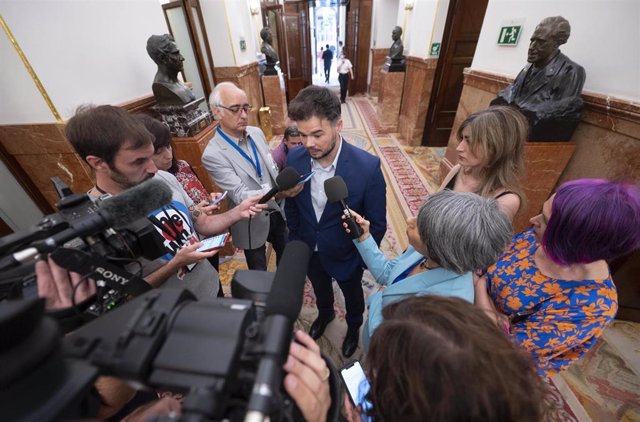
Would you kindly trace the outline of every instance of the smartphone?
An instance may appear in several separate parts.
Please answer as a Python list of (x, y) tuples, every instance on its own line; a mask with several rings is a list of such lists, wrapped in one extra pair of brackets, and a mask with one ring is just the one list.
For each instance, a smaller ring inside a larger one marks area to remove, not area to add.
[(302, 184), (305, 183), (309, 180), (310, 180), (314, 173), (314, 171), (312, 171), (304, 175), (301, 175), (299, 179), (298, 184)]
[(199, 252), (204, 252), (216, 249), (222, 248), (225, 244), (229, 236), (229, 233), (226, 233), (219, 235), (202, 240), (203, 245), (196, 250)]
[(229, 191), (224, 191), (222, 194), (218, 195), (215, 199), (210, 201), (209, 205), (215, 205), (217, 204), (225, 198), (228, 192)]
[(366, 416), (364, 413), (372, 407), (370, 402), (365, 399), (370, 389), (370, 384), (359, 361), (355, 361), (343, 368), (340, 372), (343, 381), (347, 388), (350, 397), (353, 404), (357, 407), (359, 406), (362, 412), (362, 419), (367, 422), (371, 422), (371, 418)]

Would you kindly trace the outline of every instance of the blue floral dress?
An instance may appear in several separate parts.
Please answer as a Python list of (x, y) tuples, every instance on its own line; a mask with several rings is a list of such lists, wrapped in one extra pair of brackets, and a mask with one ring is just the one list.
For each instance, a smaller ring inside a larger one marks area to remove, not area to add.
[(488, 284), (489, 294), (498, 311), (510, 317), (511, 321), (510, 334), (515, 342), (530, 354), (540, 375), (549, 377), (567, 368), (588, 351), (602, 334), (605, 327), (614, 319), (618, 308), (616, 288), (611, 278), (591, 280), (563, 280), (550, 278), (542, 274), (536, 266), (534, 255), (538, 246), (532, 228), (515, 236), (512, 244), (498, 262), (488, 269)]

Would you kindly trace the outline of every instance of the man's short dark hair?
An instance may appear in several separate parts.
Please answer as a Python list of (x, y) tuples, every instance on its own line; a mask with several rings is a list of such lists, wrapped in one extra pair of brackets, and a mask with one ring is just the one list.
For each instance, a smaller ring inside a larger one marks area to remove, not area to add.
[(336, 94), (327, 88), (311, 85), (298, 92), (298, 94), (290, 104), (288, 108), (289, 117), (294, 121), (304, 121), (314, 117), (329, 120), (333, 125), (341, 116), (341, 105), (340, 100)]
[(127, 148), (138, 149), (153, 142), (153, 137), (142, 124), (122, 108), (109, 105), (96, 106), (90, 105), (83, 105), (78, 108), (74, 116), (67, 122), (65, 130), (66, 136), (78, 154), (86, 161), (87, 156), (91, 155), (101, 158), (111, 165), (118, 151), (126, 144)]

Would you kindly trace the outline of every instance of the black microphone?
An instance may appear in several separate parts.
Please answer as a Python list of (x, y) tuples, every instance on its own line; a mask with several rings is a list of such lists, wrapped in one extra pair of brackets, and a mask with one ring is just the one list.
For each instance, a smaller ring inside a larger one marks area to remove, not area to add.
[(160, 180), (150, 179), (117, 195), (104, 200), (100, 204), (96, 212), (90, 214), (71, 221), (69, 227), (47, 238), (33, 243), (30, 247), (3, 258), (0, 264), (0, 270), (31, 261), (40, 253), (50, 252), (74, 238), (96, 234), (110, 227), (121, 228), (143, 217), (155, 210), (170, 203), (172, 198), (172, 191), (166, 183)]
[(266, 203), (274, 196), (280, 191), (288, 190), (294, 187), (299, 181), (300, 176), (298, 172), (292, 167), (286, 167), (280, 172), (276, 178), (276, 185), (263, 196), (259, 201), (260, 205)]
[(324, 190), (328, 200), (331, 203), (340, 202), (343, 209), (343, 213), (345, 216), (345, 221), (350, 232), (350, 237), (353, 239), (357, 239), (363, 234), (363, 230), (356, 222), (345, 200), (348, 196), (348, 190), (346, 185), (341, 176), (335, 176), (324, 181)]
[(273, 287), (267, 300), (265, 311), (265, 329), (263, 355), (261, 359), (251, 395), (248, 404), (245, 422), (254, 421), (263, 421), (265, 416), (270, 415), (274, 409), (274, 397), (278, 394), (283, 378), (283, 371), (282, 366), (287, 358), (293, 333), (293, 325), (299, 314), (302, 306), (304, 284), (311, 252), (307, 244), (301, 241), (291, 241), (286, 246), (274, 277)]

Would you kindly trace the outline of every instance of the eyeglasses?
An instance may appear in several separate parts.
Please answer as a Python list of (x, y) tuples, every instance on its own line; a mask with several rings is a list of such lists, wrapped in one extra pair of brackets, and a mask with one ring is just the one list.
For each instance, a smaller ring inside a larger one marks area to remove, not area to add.
[(249, 112), (253, 110), (253, 108), (251, 105), (247, 104), (242, 105), (242, 106), (238, 105), (227, 107), (220, 104), (217, 105), (217, 106), (224, 109), (228, 110), (235, 114), (239, 113), (241, 110), (248, 114)]

